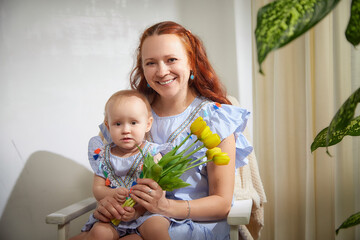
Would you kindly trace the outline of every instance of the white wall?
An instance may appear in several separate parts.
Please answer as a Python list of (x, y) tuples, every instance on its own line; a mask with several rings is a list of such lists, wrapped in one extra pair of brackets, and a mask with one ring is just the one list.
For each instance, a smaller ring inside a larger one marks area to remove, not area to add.
[[(87, 143), (89, 138), (98, 133), (97, 125), (101, 122), (104, 103), (111, 93), (119, 89), (128, 88), (129, 73), (133, 65), (135, 51), (140, 33), (147, 27), (159, 21), (172, 20), (179, 22), (201, 37), (207, 48), (210, 59), (231, 94), (238, 97), (239, 92), (237, 64), (240, 58), (235, 49), (240, 40), (236, 36), (235, 28), (234, 5), (237, 9), (242, 1), (232, 0), (222, 1), (210, 0), (61, 0), (0, 0), (0, 101), (1, 105), (0, 134), (1, 151), (0, 166), (0, 239), (55, 239), (55, 227), (46, 225), (44, 219), (47, 214), (77, 200), (91, 195), (90, 189), (92, 177), (87, 158)], [(76, 225), (72, 230), (78, 230), (84, 220)], [(248, 68), (251, 73), (251, 59)]]

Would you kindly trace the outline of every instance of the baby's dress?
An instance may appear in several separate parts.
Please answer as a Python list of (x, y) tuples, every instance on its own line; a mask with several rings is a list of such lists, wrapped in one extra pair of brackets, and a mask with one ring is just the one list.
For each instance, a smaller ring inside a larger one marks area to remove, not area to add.
[[(205, 98), (197, 97), (188, 107), (185, 111), (178, 115), (166, 117), (160, 117), (153, 111), (154, 121), (151, 130), (150, 141), (160, 144), (170, 143), (174, 146), (180, 144), (185, 137), (190, 133), (189, 129), (191, 124), (196, 118), (200, 116), (205, 120), (211, 131), (218, 134), (222, 140), (234, 134), (236, 149), (236, 168), (246, 165), (248, 161), (246, 157), (252, 152), (253, 148), (242, 133), (245, 128), (250, 113), (245, 109), (231, 105), (215, 103)], [(170, 224), (169, 233), (172, 240), (222, 240), (229, 239), (229, 234), (230, 228), (225, 219), (214, 221), (198, 222), (190, 219), (180, 220), (169, 218), (171, 222)], [(186, 182), (192, 185), (166, 193), (166, 197), (170, 199), (181, 200), (191, 200), (205, 197), (209, 195), (208, 179), (207, 174), (206, 165), (201, 165), (184, 173), (181, 178)], [(207, 149), (204, 148), (191, 156), (195, 159), (204, 156)], [(111, 141), (109, 134), (104, 125), (100, 125), (100, 129), (105, 137)], [(193, 135), (191, 140), (182, 146), (179, 151), (188, 147), (197, 137)], [(203, 144), (199, 142), (187, 152), (189, 152)], [(208, 160), (204, 157), (203, 161)]]
[[(90, 164), (95, 174), (105, 179), (106, 179), (106, 186), (113, 188), (123, 187), (130, 189), (140, 175), (143, 162), (143, 157), (141, 153), (139, 153), (127, 158), (122, 158), (111, 154), (110, 150), (113, 144), (108, 144), (104, 146), (103, 142), (99, 136), (97, 136), (90, 139), (88, 151), (89, 159)], [(124, 236), (128, 234), (138, 233), (137, 229), (144, 221), (150, 217), (159, 215), (146, 212), (144, 215), (135, 220), (127, 222), (122, 222), (117, 226), (113, 225), (119, 234), (120, 237)], [(166, 152), (172, 149), (171, 144), (162, 144), (162, 145), (151, 143), (145, 140), (145, 145), (142, 150), (145, 156), (148, 152), (153, 156), (161, 151)], [(89, 231), (98, 220), (94, 218), (92, 213), (88, 221), (82, 229), (82, 231)]]

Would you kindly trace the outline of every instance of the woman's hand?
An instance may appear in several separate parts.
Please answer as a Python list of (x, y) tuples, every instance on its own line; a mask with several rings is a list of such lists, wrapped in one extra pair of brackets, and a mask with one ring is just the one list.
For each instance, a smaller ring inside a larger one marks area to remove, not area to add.
[(99, 220), (103, 222), (109, 222), (113, 219), (117, 219), (121, 220), (122, 215), (126, 214), (124, 209), (123, 209), (121, 205), (116, 199), (112, 197), (107, 196), (105, 197), (99, 201), (97, 207), (94, 212), (94, 217)]
[(158, 183), (151, 179), (138, 179), (136, 185), (132, 187), (131, 198), (150, 212), (155, 213), (166, 215), (165, 212), (169, 205), (168, 199), (165, 198), (165, 193), (158, 184)]

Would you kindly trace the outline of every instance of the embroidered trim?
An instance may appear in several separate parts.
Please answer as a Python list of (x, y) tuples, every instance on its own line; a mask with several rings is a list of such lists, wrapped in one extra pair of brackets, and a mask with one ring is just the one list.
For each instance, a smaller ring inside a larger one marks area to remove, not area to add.
[[(212, 102), (207, 100), (203, 100), (189, 115), (179, 127), (171, 134), (166, 142), (171, 143), (179, 136), (181, 132), (183, 132), (192, 121), (198, 112), (207, 104)], [(154, 142), (151, 132), (150, 131), (149, 138), (148, 136), (149, 140), (150, 141)]]
[[(139, 167), (139, 165), (142, 165), (143, 160), (143, 156), (140, 152), (134, 161), (127, 174), (124, 179), (122, 177), (116, 175), (114, 170), (110, 162), (110, 144), (106, 145), (105, 150), (104, 162), (107, 168), (110, 173), (108, 177), (110, 180), (114, 180), (115, 182), (119, 187), (124, 187), (130, 189), (131, 185), (132, 184), (134, 180), (134, 175), (138, 172), (136, 171)], [(145, 155), (146, 155), (149, 150), (151, 144), (147, 142), (143, 149), (144, 156)]]
[(203, 100), (191, 113), (179, 127), (179, 128), (172, 133), (169, 137), (167, 141), (168, 142), (173, 142), (178, 136), (192, 121), (195, 116), (202, 108), (204, 106), (208, 103), (210, 103), (209, 101), (205, 100)]

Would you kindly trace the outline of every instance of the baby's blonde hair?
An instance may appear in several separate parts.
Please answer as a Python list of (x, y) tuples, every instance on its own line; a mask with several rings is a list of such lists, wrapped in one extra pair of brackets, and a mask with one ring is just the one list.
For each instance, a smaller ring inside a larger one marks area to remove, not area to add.
[(119, 100), (125, 97), (130, 97), (134, 96), (140, 98), (145, 104), (148, 111), (148, 117), (150, 117), (152, 116), (151, 107), (147, 98), (141, 93), (136, 90), (121, 90), (119, 91), (114, 93), (108, 100), (105, 105), (104, 114), (104, 123), (107, 124), (108, 120), (108, 107), (111, 102), (115, 100)]

